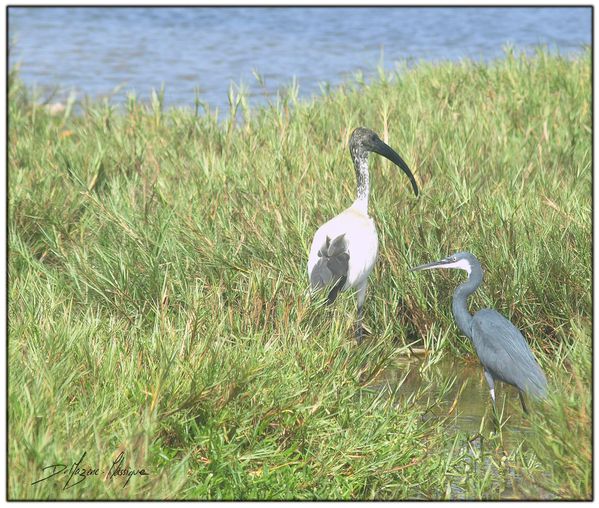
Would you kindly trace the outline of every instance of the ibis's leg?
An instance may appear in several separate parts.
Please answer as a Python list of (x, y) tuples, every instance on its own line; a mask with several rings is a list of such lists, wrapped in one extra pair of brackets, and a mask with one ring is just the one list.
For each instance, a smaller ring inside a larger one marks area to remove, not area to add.
[(528, 413), (528, 411), (525, 402), (523, 393), (520, 390), (519, 392), (519, 396), (520, 400), (523, 410), (527, 415)]
[(363, 329), (362, 325), (363, 311), (363, 305), (365, 300), (367, 283), (364, 283), (358, 290), (357, 295), (358, 313), (356, 326), (356, 330), (355, 334), (358, 345), (362, 343), (363, 337)]

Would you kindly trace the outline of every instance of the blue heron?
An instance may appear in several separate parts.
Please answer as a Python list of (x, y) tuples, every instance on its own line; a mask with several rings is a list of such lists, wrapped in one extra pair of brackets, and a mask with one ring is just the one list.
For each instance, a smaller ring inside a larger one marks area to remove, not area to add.
[(354, 130), (349, 141), (349, 147), (357, 178), (357, 198), (350, 207), (321, 226), (315, 233), (308, 260), (308, 273), (312, 291), (328, 288), (327, 303), (333, 303), (339, 292), (351, 288), (357, 289), (358, 314), (356, 332), (356, 339), (359, 345), (363, 339), (362, 317), (368, 277), (372, 270), (376, 260), (378, 249), (378, 238), (374, 222), (368, 214), (369, 184), (369, 175), (368, 156), (370, 152), (378, 153), (396, 164), (410, 179), (414, 193), (418, 195), (417, 184), (408, 166), (396, 152), (381, 140), (372, 130), (361, 127)]
[(547, 384), (546, 378), (522, 334), (510, 321), (493, 309), (482, 309), (471, 315), (468, 310), (467, 299), (481, 285), (483, 278), (482, 268), (476, 257), (468, 252), (459, 252), (439, 261), (424, 264), (411, 269), (413, 271), (437, 268), (454, 268), (464, 270), (469, 274), (467, 280), (456, 288), (453, 296), (452, 309), (454, 317), (459, 328), (472, 342), (484, 370), (484, 375), (489, 385), (494, 410), (496, 411), (494, 386), (496, 379), (514, 386), (518, 389), (523, 410), (527, 412), (523, 394), (527, 394), (538, 399), (546, 398)]

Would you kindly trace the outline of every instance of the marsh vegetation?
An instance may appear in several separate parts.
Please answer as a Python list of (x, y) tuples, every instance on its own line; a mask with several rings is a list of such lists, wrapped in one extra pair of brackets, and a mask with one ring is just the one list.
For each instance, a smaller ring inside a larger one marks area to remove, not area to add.
[[(254, 109), (237, 89), (230, 92), (230, 111), (217, 113), (197, 100), (194, 110), (165, 109), (160, 92), (146, 105), (130, 96), (122, 109), (107, 102), (72, 104), (52, 116), (21, 83), (16, 71), (9, 76), (8, 189), (8, 352), (9, 498), (16, 499), (122, 498), (185, 499), (470, 499), (527, 498), (588, 499), (592, 497), (591, 329), (592, 325), (591, 192), (591, 51), (567, 59), (540, 51), (532, 57), (511, 53), (496, 62), (426, 64), (381, 75), (368, 84), (359, 78), (312, 101), (299, 101), (293, 86), (267, 106)], [(487, 398), (476, 429), (455, 425), (461, 410), (458, 372), (434, 367), (440, 363), (473, 366), (470, 384), (484, 382), (472, 347), (452, 322), (450, 298), (460, 274), (444, 273), (419, 278), (406, 269), (462, 249), (474, 252), (486, 268), (484, 286), (471, 300), (471, 308), (496, 307), (522, 330), (549, 379), (551, 397), (523, 420), (515, 391), (499, 386), (499, 403), (505, 407), (502, 432), (493, 433)], [(353, 341), (355, 298), (344, 293), (332, 308), (308, 301), (306, 258), (314, 230), (353, 201), (355, 181), (346, 141), (355, 126), (370, 126), (402, 155), (417, 177), (422, 196), (415, 201), (404, 177), (384, 159), (371, 157), (371, 209), (379, 230), (379, 260), (372, 275), (364, 321), (369, 334), (360, 348)], [(149, 476), (134, 475), (127, 485), (95, 476), (63, 491), (64, 478), (36, 483), (46, 465), (77, 462), (85, 450), (85, 466), (108, 469), (122, 450), (128, 468), (147, 468)], [(406, 391), (401, 367), (417, 353), (418, 385)]]

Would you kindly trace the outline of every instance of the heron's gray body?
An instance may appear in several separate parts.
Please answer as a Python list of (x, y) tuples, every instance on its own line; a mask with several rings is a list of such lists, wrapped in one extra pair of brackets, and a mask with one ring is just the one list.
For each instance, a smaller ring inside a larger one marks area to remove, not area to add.
[(499, 380), (514, 386), (523, 392), (537, 398), (545, 398), (547, 391), (547, 382), (544, 374), (532, 353), (526, 341), (521, 333), (510, 321), (493, 309), (482, 309), (475, 313), (472, 319), (472, 325), (470, 337), (483, 367), (493, 380)]
[(351, 288), (357, 289), (358, 311), (357, 341), (362, 342), (362, 309), (365, 298), (368, 277), (374, 266), (378, 251), (378, 238), (374, 222), (368, 214), (369, 184), (368, 156), (371, 151), (381, 154), (399, 166), (409, 177), (416, 195), (418, 191), (413, 175), (401, 157), (387, 145), (381, 141), (373, 131), (363, 128), (357, 128), (352, 134), (350, 141), (350, 150), (356, 174), (357, 184), (357, 198), (350, 207), (318, 228), (313, 239), (308, 261), (308, 273), (312, 291), (328, 288), (327, 300), (329, 304), (335, 300), (339, 292)]
[(476, 257), (467, 252), (460, 252), (443, 260), (419, 266), (412, 270), (417, 270), (437, 268), (457, 268), (467, 271), (468, 279), (455, 290), (452, 303), (452, 311), (458, 327), (472, 341), (478, 357), (483, 367), (486, 379), (490, 387), (491, 397), (495, 402), (494, 381), (499, 380), (514, 386), (521, 392), (537, 398), (545, 398), (547, 391), (547, 380), (522, 334), (509, 320), (493, 309), (481, 309), (472, 316), (468, 310), (467, 299), (480, 285), (483, 279), (482, 268)]

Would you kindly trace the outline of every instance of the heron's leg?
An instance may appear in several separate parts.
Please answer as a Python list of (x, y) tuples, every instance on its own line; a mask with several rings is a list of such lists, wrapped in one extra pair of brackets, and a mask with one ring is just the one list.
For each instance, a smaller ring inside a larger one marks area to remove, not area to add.
[(357, 295), (358, 313), (357, 317), (356, 330), (355, 334), (358, 345), (362, 344), (363, 336), (363, 329), (362, 325), (363, 311), (363, 305), (365, 300), (367, 283), (365, 281), (362, 286), (358, 290)]
[(522, 392), (520, 390), (519, 392), (519, 396), (520, 400), (524, 413), (528, 414), (528, 411), (525, 402), (524, 396)]
[(497, 420), (497, 413), (495, 396), (494, 385), (494, 380), (491, 374), (485, 369), (484, 374), (490, 389), (490, 393), (492, 401), (493, 411), (495, 417)]
[(494, 380), (491, 374), (485, 369), (484, 374), (490, 389), (490, 393), (493, 404), (494, 408), (495, 406), (495, 399), (494, 384)]

